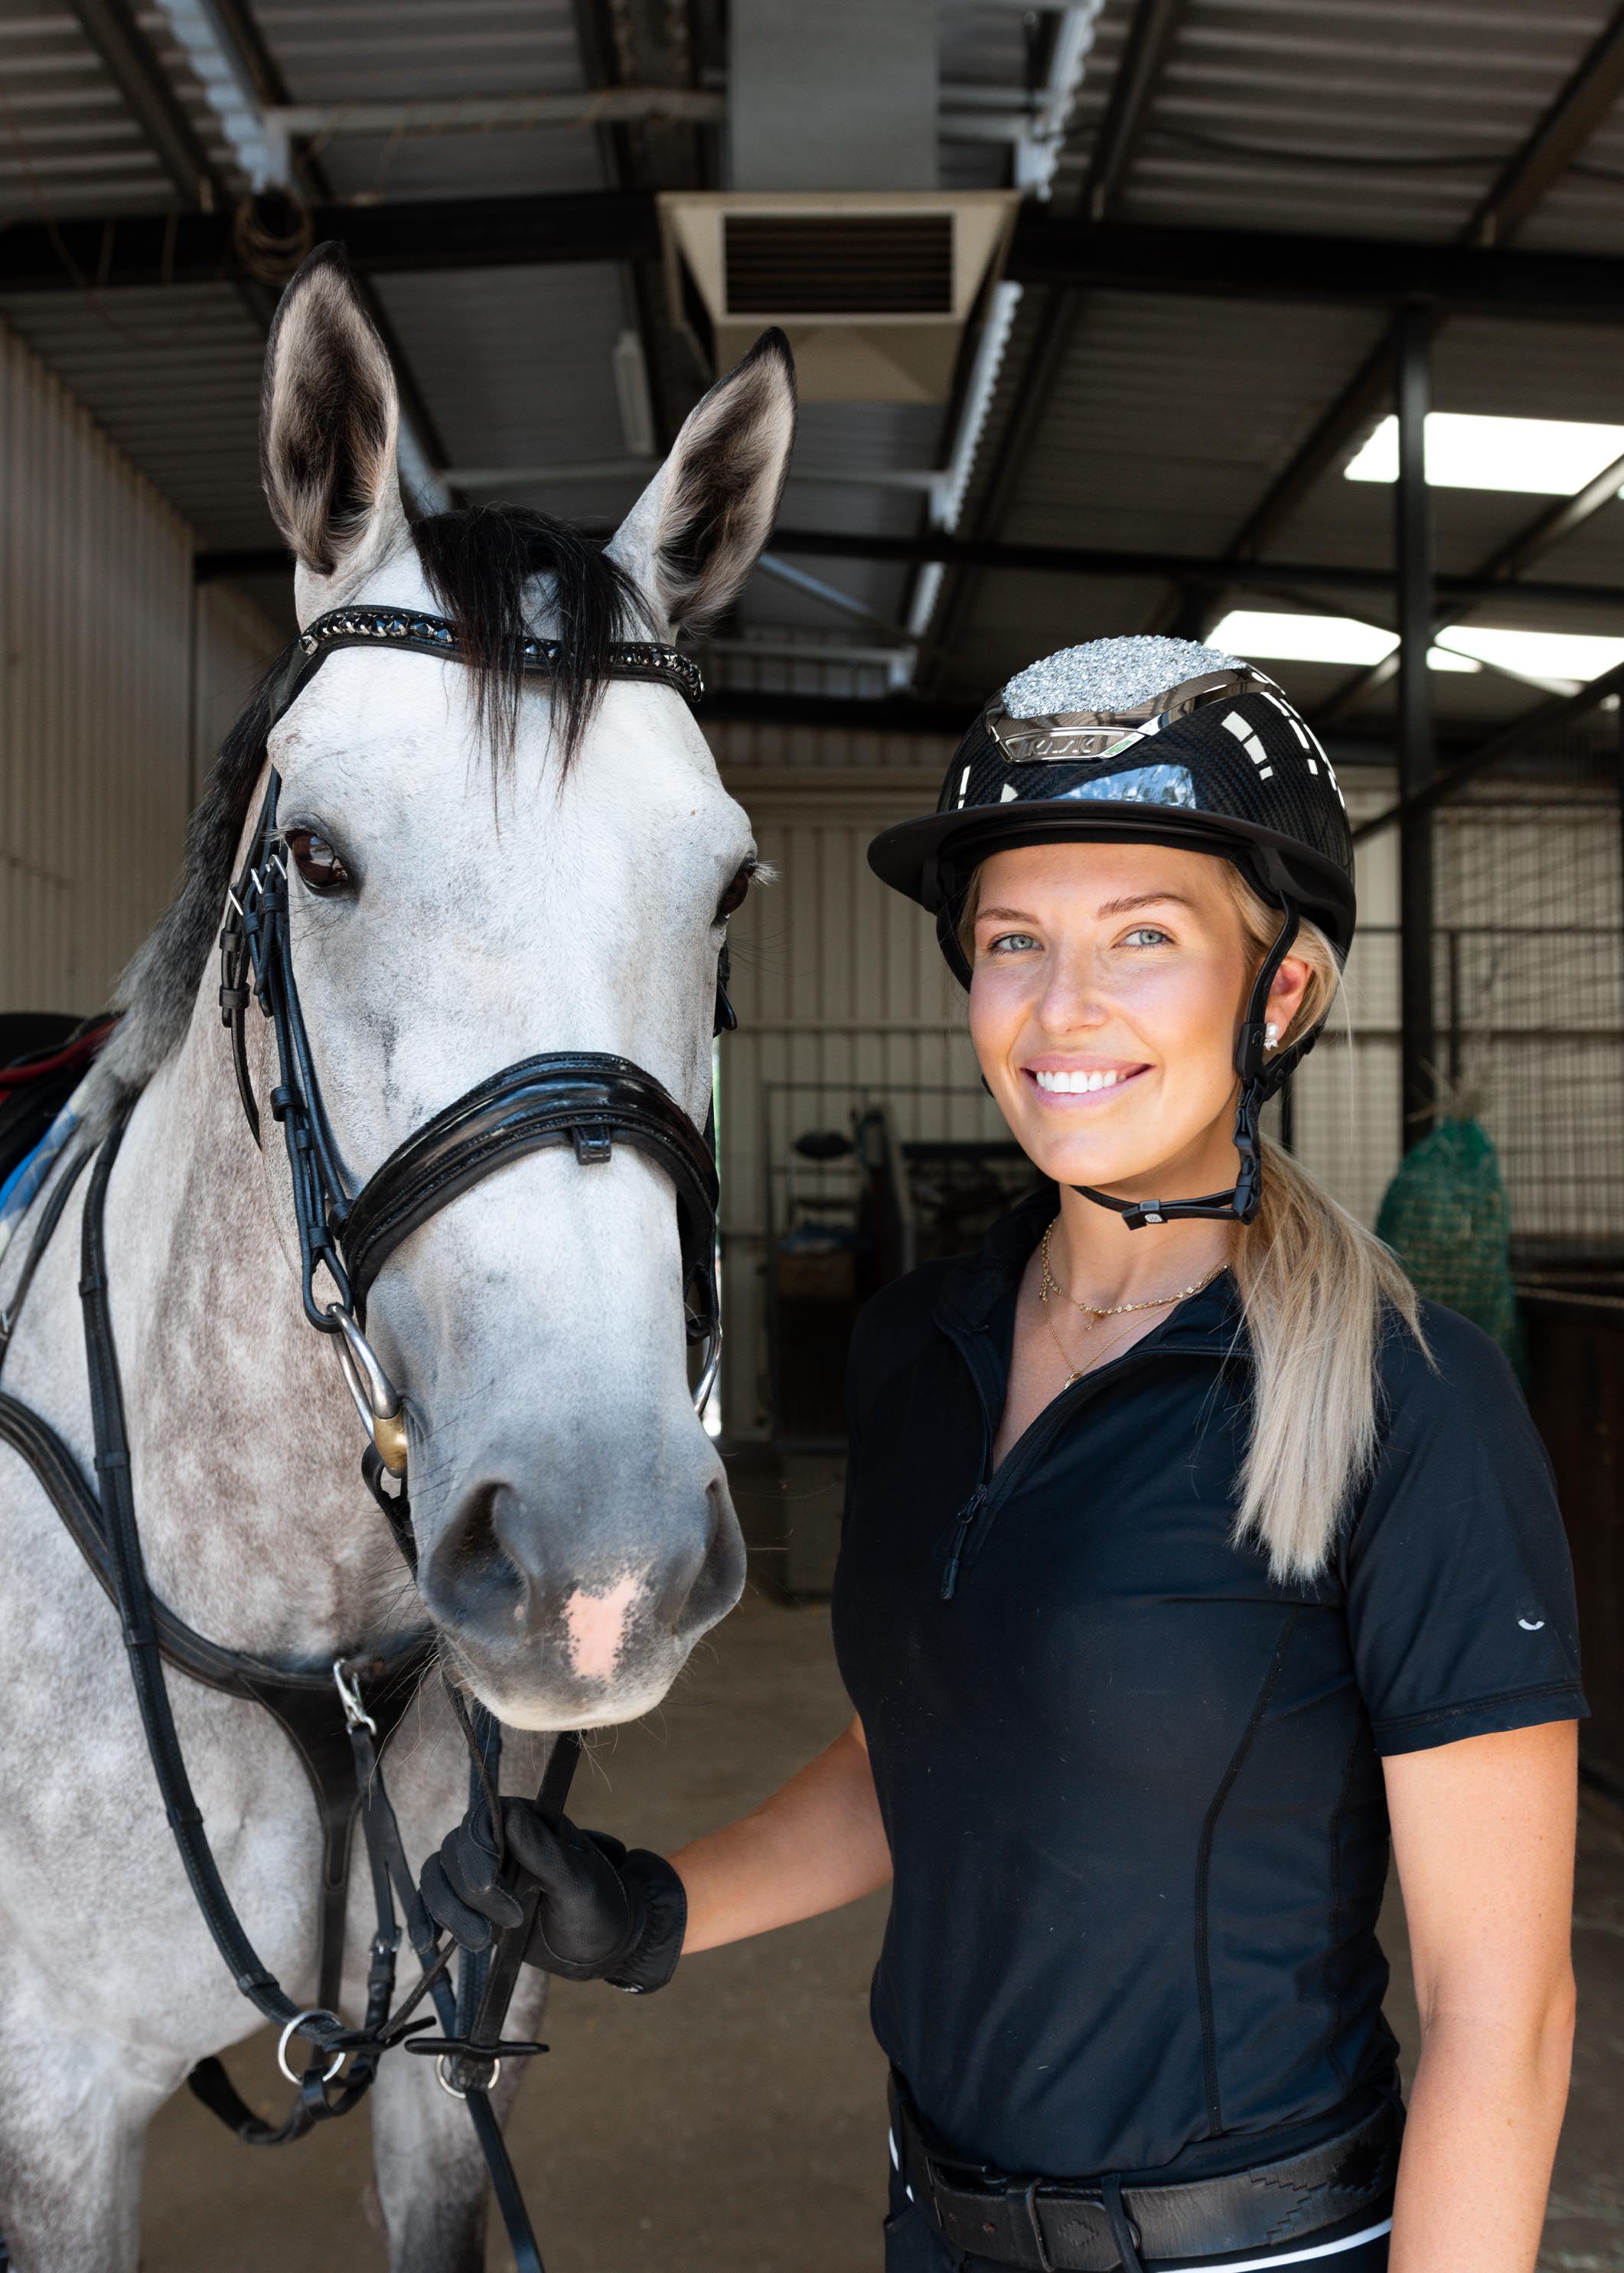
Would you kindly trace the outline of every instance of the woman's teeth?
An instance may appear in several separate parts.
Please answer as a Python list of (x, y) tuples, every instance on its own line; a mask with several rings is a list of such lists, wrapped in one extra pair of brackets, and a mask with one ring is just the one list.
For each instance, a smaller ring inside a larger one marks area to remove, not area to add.
[(1034, 1079), (1041, 1089), (1050, 1092), (1079, 1093), (1101, 1090), (1116, 1085), (1120, 1076), (1115, 1069), (1088, 1071), (1079, 1069), (1055, 1071), (1039, 1070), (1034, 1072)]

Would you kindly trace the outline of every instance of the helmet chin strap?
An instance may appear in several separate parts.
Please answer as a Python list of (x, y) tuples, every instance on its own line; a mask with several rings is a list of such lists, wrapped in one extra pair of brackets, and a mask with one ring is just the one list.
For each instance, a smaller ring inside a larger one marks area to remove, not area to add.
[(1273, 981), (1296, 939), (1301, 921), (1296, 904), (1284, 897), (1282, 926), (1253, 980), (1237, 1044), (1235, 1063), (1241, 1080), (1233, 1139), (1239, 1162), (1236, 1182), (1231, 1190), (1169, 1202), (1155, 1200), (1126, 1201), (1088, 1187), (1072, 1187), (1090, 1201), (1119, 1215), (1131, 1231), (1162, 1223), (1197, 1219), (1252, 1221), (1260, 1204), (1262, 1165), (1259, 1123), (1261, 1107), (1312, 1046), (1318, 1029), (1268, 1060), (1267, 1054), (1267, 1006)]

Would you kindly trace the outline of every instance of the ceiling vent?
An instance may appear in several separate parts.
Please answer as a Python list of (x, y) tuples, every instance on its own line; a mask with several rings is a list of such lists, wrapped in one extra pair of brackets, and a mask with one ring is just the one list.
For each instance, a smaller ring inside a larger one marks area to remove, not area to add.
[(933, 401), (947, 399), (963, 334), (1003, 265), (1019, 200), (1014, 191), (665, 193), (659, 198), (672, 309), (715, 370), (727, 370), (770, 324), (785, 329), (794, 350), (801, 395), (807, 400)]

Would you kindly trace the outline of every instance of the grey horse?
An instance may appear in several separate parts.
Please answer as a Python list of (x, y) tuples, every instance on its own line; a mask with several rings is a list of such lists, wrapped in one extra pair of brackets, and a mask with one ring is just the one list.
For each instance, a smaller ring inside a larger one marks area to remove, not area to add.
[[(673, 1194), (654, 1162), (628, 1147), (587, 1174), (560, 1151), (512, 1160), (410, 1235), (372, 1292), (368, 1332), (407, 1399), (419, 1583), (412, 1587), (358, 1475), (358, 1425), (330, 1348), (303, 1320), (289, 1185), (280, 1144), (252, 1146), (220, 1022), (212, 949), (264, 785), (264, 753), (228, 746), (192, 829), (179, 896), (121, 983), (126, 1016), (90, 1082), (88, 1132), (136, 1098), (108, 1197), (109, 1265), (139, 1519), (153, 1587), (186, 1622), (224, 1646), (310, 1666), (432, 1623), (444, 1662), (514, 1732), (504, 1781), (533, 1791), (550, 1730), (623, 1720), (651, 1707), (742, 1587), (743, 1549), (717, 1453), (690, 1402)], [(750, 831), (679, 694), (665, 685), (578, 682), (519, 695), (494, 677), (425, 655), (348, 650), (330, 657), (270, 737), (283, 829), (350, 880), (343, 892), (293, 885), (294, 967), (339, 1148), (358, 1182), (411, 1130), (495, 1069), (541, 1051), (613, 1050), (648, 1069), (703, 1123), (722, 915), (753, 862)], [(193, 1907), (143, 1743), (116, 1616), (26, 1466), (0, 1451), (0, 2225), (21, 2273), (135, 2273), (146, 2127), (194, 2064), (256, 2026)], [(793, 439), (793, 374), (775, 334), (708, 394), (604, 557), (562, 530), (541, 574), (547, 525), (506, 509), (408, 524), (399, 499), (395, 379), (337, 256), (319, 252), (288, 288), (267, 355), (261, 448), (271, 507), (294, 552), (300, 623), (341, 604), (436, 611), (454, 586), (476, 631), (516, 605), (534, 633), (669, 638), (727, 605), (768, 538)], [(294, 1996), (313, 1994), (320, 1838), (307, 1785), (283, 1735), (260, 1709), (170, 1674), (169, 1689), (191, 1775), (227, 1886), (260, 1954)], [(483, 2263), (484, 2175), (469, 2121), (423, 2060), (387, 2058), (372, 2098), (376, 2191), (395, 2273), (469, 2273)], [(87, 1466), (93, 1453), (77, 1280), (82, 1178), (34, 1281), (5, 1363), (4, 1387), (49, 1421)], [(464, 1809), (468, 1761), (438, 1680), (426, 1683), (390, 1752), (390, 1782), (414, 1866)], [(343, 2003), (358, 2018), (372, 1913), (353, 1887)], [(276, 1081), (268, 1026), (251, 1019), (252, 1075), (262, 1099)], [(0, 1303), (9, 1300), (25, 1235), (0, 1266)], [(538, 2015), (524, 1989), (511, 2019), (526, 2034)]]

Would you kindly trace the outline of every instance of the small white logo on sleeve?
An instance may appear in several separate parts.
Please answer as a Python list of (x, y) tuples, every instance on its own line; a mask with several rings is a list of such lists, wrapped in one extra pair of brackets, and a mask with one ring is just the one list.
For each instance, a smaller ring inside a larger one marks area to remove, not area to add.
[(1542, 1630), (1545, 1623), (1544, 1619), (1533, 1621), (1520, 1617), (1518, 1623), (1524, 1631), (1533, 1632)]

